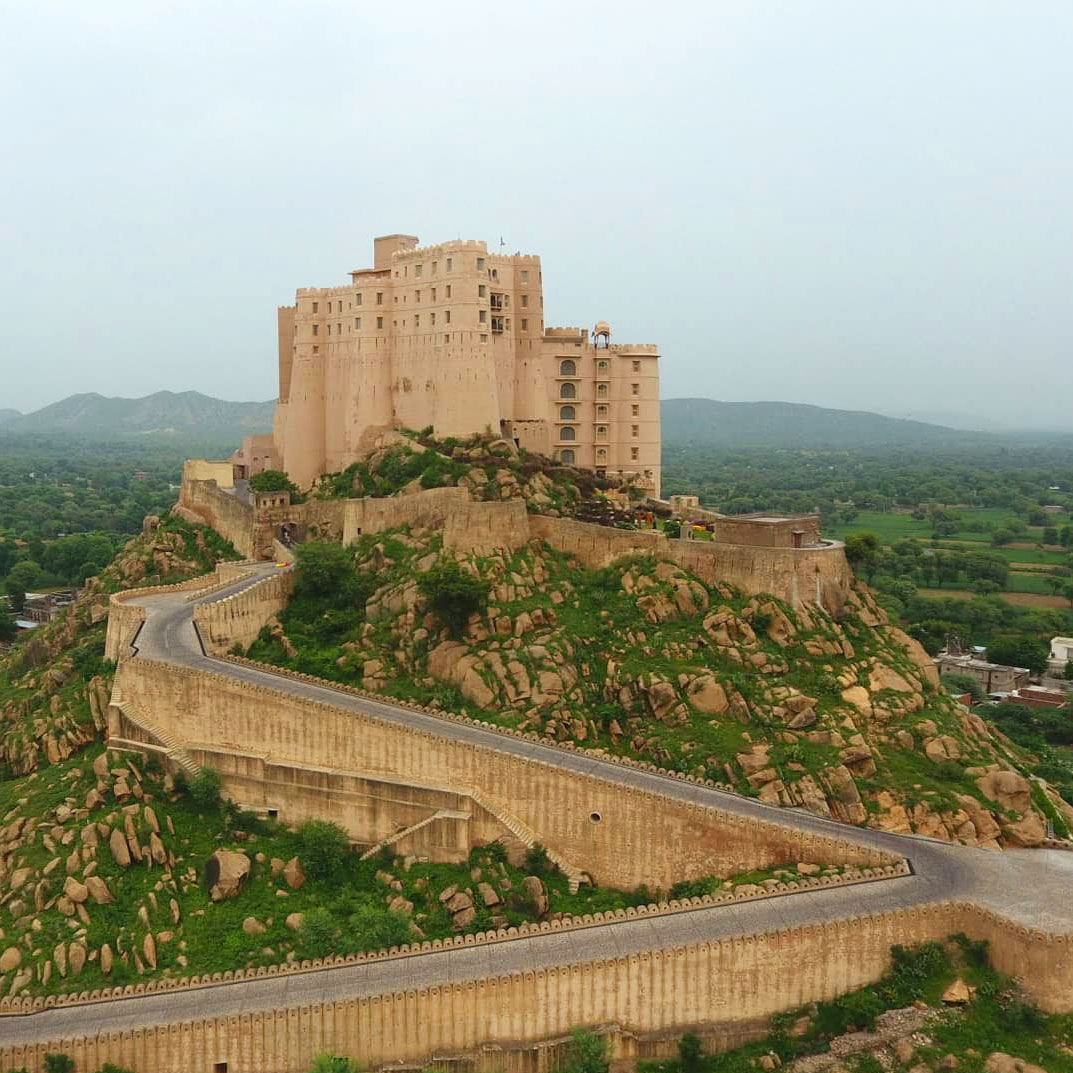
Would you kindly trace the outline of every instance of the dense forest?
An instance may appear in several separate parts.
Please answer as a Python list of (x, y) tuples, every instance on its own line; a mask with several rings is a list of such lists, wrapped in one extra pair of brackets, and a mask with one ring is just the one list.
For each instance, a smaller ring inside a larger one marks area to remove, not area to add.
[(190, 447), (141, 442), (91, 443), (56, 435), (17, 435), (0, 433), (0, 588), (18, 601), (26, 590), (76, 584), (105, 566), (124, 542), (140, 530), (145, 516), (165, 512), (176, 501), (183, 463)]

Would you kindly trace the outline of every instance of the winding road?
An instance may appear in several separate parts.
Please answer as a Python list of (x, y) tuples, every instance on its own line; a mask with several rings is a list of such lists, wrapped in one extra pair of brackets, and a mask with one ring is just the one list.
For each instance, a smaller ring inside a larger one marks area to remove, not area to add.
[[(1000, 853), (955, 846), (924, 838), (856, 828), (797, 810), (782, 809), (725, 792), (617, 764), (582, 752), (571, 752), (310, 683), (206, 656), (193, 624), (194, 603), (182, 591), (146, 596), (134, 602), (146, 609), (147, 618), (134, 640), (132, 658), (143, 657), (208, 671), (449, 737), (486, 745), (669, 797), (692, 801), (790, 828), (804, 829), (863, 844), (904, 857), (911, 863), (912, 875), (858, 885), (829, 888), (599, 924), (583, 928), (506, 938), (499, 942), (406, 955), (363, 963), (0, 1017), (0, 1045), (9, 1046), (301, 1005), (428, 987), (699, 942), (953, 900), (969, 901), (1028, 928), (1073, 933), (1069, 892), (1073, 877), (1073, 854), (1057, 850), (1009, 850)], [(278, 569), (272, 564), (258, 564), (248, 577), (202, 598), (209, 602), (227, 598)]]

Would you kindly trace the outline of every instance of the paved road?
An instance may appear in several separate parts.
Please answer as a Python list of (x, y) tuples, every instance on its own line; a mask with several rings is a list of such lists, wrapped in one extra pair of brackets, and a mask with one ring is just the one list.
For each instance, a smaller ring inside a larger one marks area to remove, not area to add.
[[(11, 1045), (188, 1020), (413, 989), (624, 954), (955, 899), (969, 900), (1028, 927), (1073, 933), (1073, 911), (1067, 897), (1073, 878), (1073, 852), (1011, 850), (999, 853), (948, 845), (929, 839), (854, 828), (800, 811), (781, 809), (727, 793), (615, 764), (584, 753), (573, 753), (319, 686), (206, 657), (192, 624), (193, 605), (180, 594), (153, 595), (141, 601), (149, 616), (134, 642), (136, 655), (224, 674), (281, 691), (372, 715), (379, 719), (493, 747), (679, 799), (690, 800), (786, 827), (809, 830), (865, 844), (908, 858), (913, 875), (864, 885), (825, 889), (641, 919), (618, 921), (578, 930), (521, 937), (499, 943), (383, 960), (377, 962), (55, 1010), (0, 1019), (0, 1044)], [(259, 564), (253, 576), (205, 598), (209, 602), (227, 598), (276, 568)]]

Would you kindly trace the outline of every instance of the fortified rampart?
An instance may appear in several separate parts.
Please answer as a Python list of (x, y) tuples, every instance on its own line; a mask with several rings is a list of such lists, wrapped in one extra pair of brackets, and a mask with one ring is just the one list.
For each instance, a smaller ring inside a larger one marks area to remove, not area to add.
[[(384, 829), (369, 829), (362, 804), (346, 793), (345, 779), (372, 773), (415, 786), (438, 787), (479, 799), (494, 814), (518, 821), (522, 829), (534, 832), (553, 854), (584, 869), (597, 883), (631, 889), (643, 884), (663, 890), (680, 880), (715, 874), (727, 875), (796, 862), (837, 863), (867, 867), (889, 863), (890, 857), (854, 842), (821, 836), (783, 824), (763, 823), (684, 801), (662, 798), (597, 777), (558, 767), (548, 761), (466, 741), (444, 729), (442, 733), (372, 715), (363, 710), (313, 700), (232, 677), (139, 658), (121, 662), (115, 681), (116, 697), (152, 714), (152, 721), (189, 752), (229, 752), (339, 775), (338, 787), (329, 779), (322, 783), (321, 814), (345, 825), (355, 840), (369, 845), (384, 837)], [(293, 802), (247, 779), (242, 790), (261, 795), (241, 804), (275, 810), (283, 823), (299, 822), (309, 813), (292, 813)], [(413, 822), (408, 811), (397, 822)], [(230, 770), (243, 774), (237, 760)]]
[(194, 621), (205, 649), (212, 654), (221, 655), (230, 651), (237, 644), (246, 650), (272, 616), (282, 611), (293, 588), (294, 573), (290, 570), (271, 575), (239, 593), (214, 602), (199, 603), (194, 612)]
[[(70, 1053), (80, 1071), (110, 1062), (146, 1073), (270, 1073), (304, 1073), (316, 1052), (329, 1051), (357, 1056), (365, 1067), (446, 1065), (457, 1070), (501, 1070), (507, 1073), (543, 1073), (554, 1066), (555, 1042), (579, 1024), (604, 1029), (617, 1064), (667, 1054), (667, 1035), (690, 1030), (723, 1045), (780, 1010), (832, 998), (875, 981), (889, 966), (891, 945), (913, 945), (959, 932), (987, 943), (997, 968), (1021, 977), (1045, 1010), (1064, 1010), (1072, 1006), (1068, 936), (1027, 932), (969, 904), (946, 903), (597, 958), (567, 952), (584, 950), (586, 933), (576, 931), (560, 965), (442, 981), (442, 969), (423, 984), (420, 959), (398, 963), (403, 973), (390, 973), (392, 958), (354, 956), (337, 962), (364, 966), (351, 999), (289, 1003), (282, 988), (280, 1007), (270, 1011), (212, 1013), (228, 1006), (228, 986), (203, 992), (202, 1016), (192, 1020), (177, 1013), (182, 996), (168, 986), (158, 997), (152, 984), (140, 1001), (154, 1010), (140, 1021), (153, 1027), (86, 1035), (71, 1030), (80, 1007), (41, 1010), (57, 1030), (48, 1042), (0, 1049), (0, 1070), (42, 1070), (46, 1052)], [(294, 966), (257, 972), (296, 982)], [(396, 989), (377, 983), (395, 976), (414, 981), (409, 988)], [(471, 937), (447, 945), (473, 946)]]
[(445, 547), (460, 553), (485, 554), (494, 547), (517, 548), (535, 537), (576, 558), (587, 567), (601, 567), (626, 554), (651, 554), (674, 561), (709, 584), (724, 581), (750, 594), (770, 593), (793, 605), (820, 604), (835, 614), (842, 610), (853, 577), (840, 542), (819, 542), (818, 531), (810, 531), (807, 546), (761, 546), (714, 541), (674, 539), (653, 530), (624, 530), (545, 515), (528, 515), (523, 501), (474, 502), (464, 487), (443, 487), (395, 497), (308, 501), (284, 510), (256, 511), (211, 481), (184, 480), (180, 506), (192, 511), (249, 555), (257, 548), (255, 557), (270, 558), (272, 542), (284, 522), (349, 545), (360, 535), (408, 525), (444, 529)]

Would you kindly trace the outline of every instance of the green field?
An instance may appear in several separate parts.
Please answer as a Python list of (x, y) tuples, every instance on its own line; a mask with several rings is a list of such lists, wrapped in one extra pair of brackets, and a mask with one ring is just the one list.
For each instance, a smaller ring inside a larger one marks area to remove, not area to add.
[[(892, 543), (904, 539), (932, 540), (933, 526), (931, 521), (914, 519), (909, 512), (860, 511), (853, 522), (824, 526), (826, 534), (837, 539), (844, 539), (846, 535), (866, 530), (874, 532), (885, 542)], [(955, 533), (942, 539), (946, 541), (969, 541), (990, 547), (991, 530), (1009, 526), (1017, 522), (1017, 516), (1008, 510), (997, 508), (966, 508), (955, 511), (961, 518), (961, 528)], [(1033, 544), (1043, 541), (1043, 527), (1031, 527), (1018, 541)], [(1041, 554), (1035, 548), (1025, 549), (1004, 549), (1021, 553), (1017, 561), (1053, 561), (1048, 559), (1035, 559), (1026, 557), (1033, 553)], [(1057, 515), (1048, 521), (1050, 525), (1060, 528), (1071, 521), (1067, 515)], [(1057, 562), (1063, 557), (1058, 553)], [(984, 525), (991, 527), (984, 531)]]

